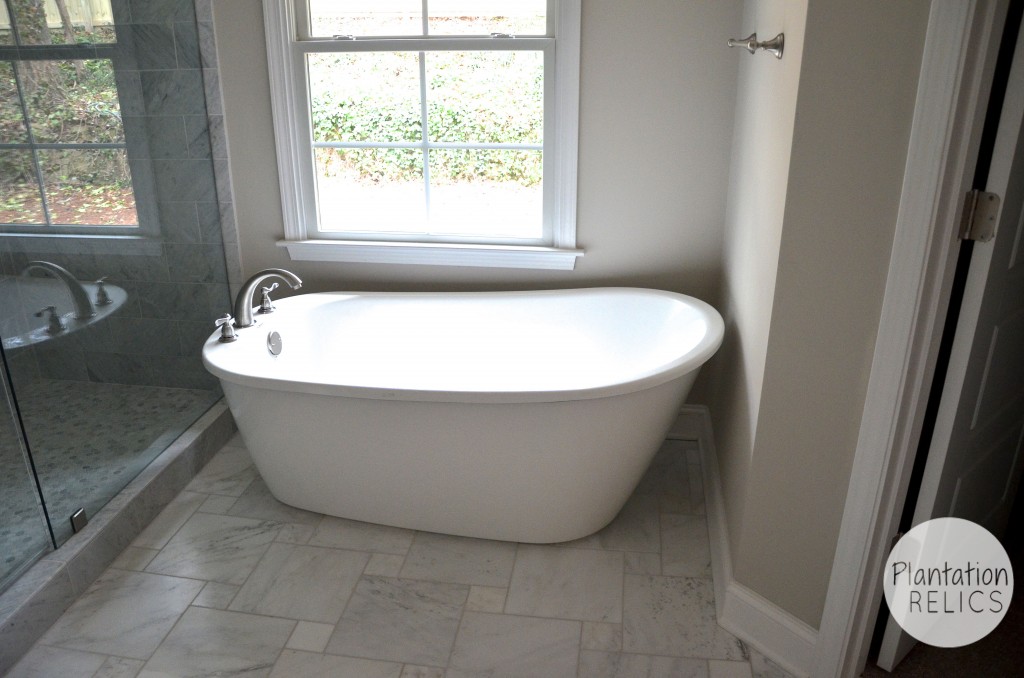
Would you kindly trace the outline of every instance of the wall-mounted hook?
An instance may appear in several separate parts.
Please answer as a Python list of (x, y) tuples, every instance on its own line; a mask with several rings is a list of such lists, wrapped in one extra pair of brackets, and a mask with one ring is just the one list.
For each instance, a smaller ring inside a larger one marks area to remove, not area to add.
[(780, 33), (773, 38), (769, 40), (761, 42), (757, 41), (757, 34), (753, 33), (748, 38), (740, 40), (734, 39), (729, 39), (727, 43), (729, 47), (742, 47), (748, 50), (752, 54), (759, 49), (772, 54), (778, 59), (782, 58), (784, 47), (784, 34)]

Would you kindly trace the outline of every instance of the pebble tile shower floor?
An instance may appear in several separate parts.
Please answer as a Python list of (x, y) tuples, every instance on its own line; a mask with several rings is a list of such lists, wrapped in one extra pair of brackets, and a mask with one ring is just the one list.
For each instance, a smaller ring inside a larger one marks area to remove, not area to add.
[(13, 670), (11, 676), (111, 677), (228, 676), (395, 678), (636, 678), (786, 678), (786, 673), (716, 625), (708, 537), (696, 444), (667, 440), (635, 493), (611, 526), (588, 538), (556, 545), (529, 545), (448, 536), (355, 522), (298, 510), (275, 501), (258, 475), (237, 435), (55, 624)]
[[(77, 508), (86, 507), (91, 516), (221, 396), (211, 391), (75, 381), (39, 380), (18, 390), (20, 412), (33, 452), (35, 466), (59, 542), (71, 534), (68, 519)], [(11, 483), (0, 492), (0, 513), (5, 517), (0, 526), (0, 564), (6, 569), (37, 554), (48, 542), (35, 497), (35, 488), (28, 482), (25, 462), (15, 440), (3, 447), (11, 452), (0, 456), (0, 477)]]

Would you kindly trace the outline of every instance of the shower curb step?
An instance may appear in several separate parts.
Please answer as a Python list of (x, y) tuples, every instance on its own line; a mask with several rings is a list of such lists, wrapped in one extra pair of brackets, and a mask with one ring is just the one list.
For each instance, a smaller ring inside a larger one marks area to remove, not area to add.
[(62, 546), (39, 560), (8, 589), (0, 595), (0, 676), (8, 671), (134, 539), (189, 482), (237, 430), (226, 404), (222, 398), (173, 442), (132, 481), (91, 519), (84, 529), (73, 536)]

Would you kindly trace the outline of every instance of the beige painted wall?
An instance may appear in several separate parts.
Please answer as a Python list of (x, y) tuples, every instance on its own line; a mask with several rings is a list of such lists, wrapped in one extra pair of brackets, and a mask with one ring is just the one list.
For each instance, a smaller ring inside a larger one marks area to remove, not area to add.
[[(733, 359), (719, 362), (722, 385), (711, 400), (719, 450), (735, 580), (814, 627), (820, 624), (856, 444), (896, 220), (929, 2), (915, 2), (808, 0), (787, 180), (762, 171), (776, 198), (783, 196), (781, 230), (775, 231), (777, 212), (768, 212), (772, 238), (779, 237), (775, 250), (755, 259), (753, 271), (742, 247), (730, 245), (732, 237), (765, 237), (760, 225), (743, 217), (746, 202), (777, 209), (780, 204), (770, 195), (731, 194), (724, 280), (733, 330)], [(773, 293), (769, 312), (752, 306), (765, 287)], [(793, 105), (793, 91), (781, 90), (776, 106)], [(737, 143), (743, 145), (741, 133), (753, 124), (737, 117)], [(774, 133), (782, 138), (788, 131), (779, 127)], [(769, 270), (773, 257), (778, 263), (776, 272)]]
[(747, 0), (738, 36), (743, 37), (758, 29), (762, 41), (784, 31), (786, 44), (782, 61), (761, 53), (741, 60), (739, 76), (724, 243), (721, 308), (727, 327), (726, 339), (707, 375), (718, 449), (730, 452), (720, 455), (719, 466), (725, 496), (729, 499), (727, 515), (731, 552), (737, 552), (750, 466), (750, 454), (758, 415), (786, 197), (807, 0)]
[(634, 4), (615, 0), (584, 0), (582, 16), (581, 101), (578, 204), (578, 245), (587, 251), (573, 272), (547, 272), (500, 269), (294, 262), (274, 243), (283, 236), (272, 129), (260, 0), (215, 0), (213, 8), (243, 271), (245, 275), (273, 265), (291, 269), (306, 281), (304, 291), (332, 289), (482, 289), (636, 285), (685, 292), (714, 302), (718, 288), (738, 54), (723, 44), (737, 29), (742, 1), (645, 0), (642, 12)]

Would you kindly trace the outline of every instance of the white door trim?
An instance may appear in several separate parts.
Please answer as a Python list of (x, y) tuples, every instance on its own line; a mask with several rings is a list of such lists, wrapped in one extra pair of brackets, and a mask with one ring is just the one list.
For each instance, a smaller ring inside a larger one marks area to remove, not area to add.
[(851, 678), (862, 671), (880, 603), (881, 571), (898, 524), (920, 435), (956, 262), (956, 231), (963, 199), (972, 181), (1007, 0), (932, 0), (895, 237), (867, 394), (838, 543), (816, 647), (813, 676)]

